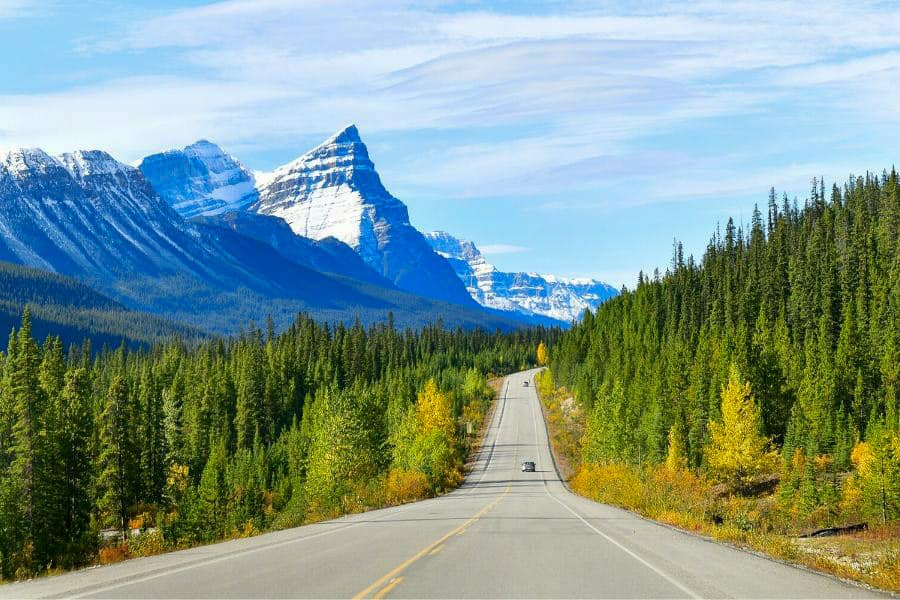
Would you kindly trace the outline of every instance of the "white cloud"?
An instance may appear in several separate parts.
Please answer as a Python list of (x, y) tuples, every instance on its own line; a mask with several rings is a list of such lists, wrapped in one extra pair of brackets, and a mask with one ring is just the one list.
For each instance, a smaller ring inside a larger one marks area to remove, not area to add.
[(889, 51), (847, 60), (823, 62), (785, 70), (774, 77), (773, 81), (785, 86), (810, 86), (834, 83), (846, 83), (852, 80), (877, 76), (900, 68), (900, 51)]
[[(545, 14), (509, 14), (438, 2), (343, 0), (229, 0), (180, 10), (129, 11), (116, 30), (80, 40), (89, 61), (167, 53), (161, 67), (145, 62), (142, 75), (36, 94), (0, 97), (0, 144), (41, 145), (55, 151), (80, 146), (102, 146), (130, 161), (152, 151), (209, 136), (230, 149), (269, 147), (299, 147), (296, 138), (328, 133), (346, 121), (358, 122), (364, 133), (433, 130), (475, 133), (448, 137), (447, 146), (420, 151), (392, 169), (402, 186), (430, 187), (450, 198), (501, 195), (532, 196), (595, 187), (611, 178), (658, 177), (645, 195), (627, 199), (633, 203), (683, 198), (699, 188), (732, 194), (726, 179), (738, 170), (716, 155), (717, 170), (691, 166), (710, 158), (696, 148), (673, 150), (644, 142), (693, 125), (695, 137), (712, 118), (741, 117), (777, 109), (823, 86), (842, 87), (819, 99), (823, 106), (851, 112), (857, 118), (874, 120), (872, 109), (900, 115), (900, 96), (892, 92), (900, 78), (900, 7), (865, 1), (851, 6), (836, 0), (819, 1), (813, 13), (806, 2), (653, 2), (621, 7), (604, 3), (552, 4)], [(20, 9), (27, 3), (0, 0), (0, 15)], [(758, 170), (739, 177), (754, 184), (771, 172)], [(708, 175), (686, 182), (690, 173)]]
[(0, 146), (38, 146), (55, 153), (80, 148), (106, 148), (124, 160), (131, 161), (155, 150), (184, 145), (184, 141), (203, 137), (215, 129), (228, 141), (249, 135), (242, 118), (247, 108), (286, 98), (292, 93), (282, 88), (246, 87), (239, 82), (195, 80), (163, 77), (133, 77), (98, 86), (83, 87), (56, 93), (0, 96)]

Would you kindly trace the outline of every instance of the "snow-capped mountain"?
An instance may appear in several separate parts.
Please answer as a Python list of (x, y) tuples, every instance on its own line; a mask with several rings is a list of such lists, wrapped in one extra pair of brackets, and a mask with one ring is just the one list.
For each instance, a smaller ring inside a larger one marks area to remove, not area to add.
[(282, 217), (298, 235), (317, 240), (333, 237), (345, 243), (355, 250), (368, 265), (403, 289), (424, 296), (470, 306), (472, 301), (447, 261), (435, 253), (423, 235), (410, 224), (407, 207), (385, 189), (356, 127), (350, 125), (297, 159), (275, 170), (259, 186), (259, 201), (251, 208), (259, 213)]
[(14, 149), (0, 158), (0, 259), (67, 274), (102, 280), (108, 280), (134, 272), (157, 275), (181, 271), (207, 273), (207, 256), (200, 243), (198, 232), (188, 225), (160, 199), (138, 169), (121, 163), (103, 151), (79, 151), (54, 157), (39, 149)]
[(245, 208), (257, 200), (258, 196), (253, 176), (243, 165), (216, 145), (206, 140), (201, 140), (181, 150), (171, 150), (144, 158), (139, 167), (159, 195), (185, 218), (201, 215), (213, 215)]
[(511, 328), (515, 321), (485, 312), (473, 302), (471, 308), (439, 302), (403, 292), (371, 270), (351, 248), (333, 239), (315, 241), (297, 237), (281, 219), (250, 213), (233, 213), (186, 221), (158, 195), (139, 169), (123, 164), (102, 151), (79, 151), (54, 157), (39, 149), (16, 149), (0, 155), (0, 260), (75, 277), (125, 306), (156, 313), (222, 333), (232, 333), (252, 319), (259, 323), (271, 315), (279, 326), (286, 326), (302, 311), (328, 321), (349, 321), (359, 316), (364, 322), (387, 319), (390, 312), (399, 324), (418, 326), (442, 316), (449, 325)]
[(459, 239), (445, 232), (432, 232), (424, 234), (436, 252), (448, 260), (472, 297), (480, 304), (487, 307), (530, 315), (540, 315), (567, 322), (579, 319), (586, 308), (594, 309), (601, 303), (617, 294), (616, 289), (605, 283), (591, 279), (572, 279), (532, 273), (509, 273), (499, 271), (485, 259), (473, 242)]

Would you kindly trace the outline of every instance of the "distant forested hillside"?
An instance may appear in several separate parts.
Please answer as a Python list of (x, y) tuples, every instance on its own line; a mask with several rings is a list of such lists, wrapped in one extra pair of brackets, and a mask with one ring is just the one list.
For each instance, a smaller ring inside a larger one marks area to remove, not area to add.
[[(801, 206), (771, 192), (765, 214), (757, 210), (745, 228), (731, 221), (711, 238), (701, 262), (685, 256), (679, 243), (666, 274), (641, 275), (635, 289), (605, 303), (569, 332), (551, 350), (552, 373), (557, 383), (572, 389), (586, 416), (580, 452), (586, 464), (681, 465), (739, 489), (766, 473), (778, 476), (778, 508), (788, 529), (811, 523), (900, 517), (900, 200), (897, 172), (851, 178), (845, 185), (828, 189), (818, 180)], [(744, 516), (744, 526), (754, 526), (753, 518)]]
[(39, 340), (51, 334), (60, 337), (64, 345), (79, 344), (89, 338), (96, 349), (104, 345), (117, 346), (124, 342), (128, 344), (150, 344), (177, 336), (187, 339), (202, 337), (203, 333), (197, 328), (177, 323), (156, 315), (130, 310), (89, 286), (74, 279), (49, 272), (0, 261), (0, 336), (4, 341), (9, 331), (20, 324), (22, 313), (26, 305), (30, 307), (33, 333)]

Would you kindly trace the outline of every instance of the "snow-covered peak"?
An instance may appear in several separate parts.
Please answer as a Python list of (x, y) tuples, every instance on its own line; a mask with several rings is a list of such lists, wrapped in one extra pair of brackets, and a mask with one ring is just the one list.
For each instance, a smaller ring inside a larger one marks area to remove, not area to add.
[(447, 258), (453, 258), (467, 260), (481, 258), (483, 263), (483, 256), (480, 251), (473, 242), (457, 238), (446, 232), (442, 231), (433, 231), (424, 234), (435, 251), (439, 254)]
[(558, 283), (566, 285), (573, 285), (580, 286), (595, 285), (603, 282), (601, 282), (595, 279), (584, 277), (566, 277), (549, 274), (533, 274), (543, 278), (551, 283)]
[(540, 315), (567, 322), (578, 319), (587, 307), (592, 309), (617, 293), (615, 289), (605, 283), (586, 278), (574, 279), (534, 273), (509, 273), (500, 271), (486, 260), (473, 242), (457, 238), (446, 232), (437, 231), (426, 234), (427, 239), (437, 253), (448, 259), (474, 300), (487, 307), (530, 315)]
[(375, 269), (381, 259), (377, 229), (383, 229), (390, 224), (409, 226), (408, 215), (405, 205), (390, 194), (382, 184), (356, 126), (351, 125), (342, 129), (314, 148), (293, 161), (274, 170), (259, 187), (260, 199), (257, 208), (258, 212), (283, 217), (298, 235), (318, 240), (331, 236), (351, 246)]
[(355, 125), (348, 125), (305, 154), (259, 179), (259, 201), (253, 208), (259, 213), (282, 217), (296, 234), (316, 240), (334, 237), (354, 249), (368, 265), (403, 289), (434, 298), (465, 304), (473, 303), (447, 262), (435, 253), (419, 231), (410, 224), (406, 206), (385, 189)]
[(5, 181), (0, 186), (0, 237), (11, 258), (31, 266), (104, 280), (135, 272), (172, 272), (181, 268), (202, 271), (205, 267), (202, 256), (181, 251), (195, 246), (196, 232), (164, 204), (137, 169), (119, 162), (105, 152), (96, 150), (79, 150), (53, 157), (39, 149), (17, 149), (0, 158), (11, 182)]
[[(362, 172), (374, 174), (376, 169), (369, 157), (367, 148), (363, 142), (355, 125), (349, 125), (334, 134), (317, 146), (291, 162), (276, 169), (272, 174), (272, 180), (302, 177), (307, 173), (314, 171), (332, 174), (334, 181), (327, 181), (328, 184), (339, 183), (350, 185), (356, 183), (352, 177), (355, 173)], [(372, 187), (381, 187), (380, 180)], [(375, 173), (374, 180), (379, 179)]]
[(43, 174), (53, 169), (61, 168), (60, 163), (56, 159), (39, 148), (27, 148), (17, 147), (6, 152), (1, 161), (12, 176), (18, 176), (30, 172)]
[(116, 175), (120, 173), (136, 173), (137, 169), (122, 163), (116, 160), (106, 152), (98, 150), (78, 150), (73, 152), (61, 154), (57, 158), (75, 178), (79, 179), (93, 175)]
[(211, 173), (220, 174), (230, 174), (234, 171), (244, 169), (243, 165), (235, 158), (227, 153), (218, 145), (204, 139), (187, 146), (183, 150), (184, 154), (202, 161), (205, 166), (209, 169)]
[(220, 146), (206, 139), (201, 139), (186, 147), (182, 150), (187, 153), (199, 156), (212, 156), (216, 157), (225, 155), (225, 153)]
[(362, 143), (362, 141), (358, 129), (355, 124), (349, 124), (324, 141), (321, 145), (322, 146), (337, 144), (345, 144)]

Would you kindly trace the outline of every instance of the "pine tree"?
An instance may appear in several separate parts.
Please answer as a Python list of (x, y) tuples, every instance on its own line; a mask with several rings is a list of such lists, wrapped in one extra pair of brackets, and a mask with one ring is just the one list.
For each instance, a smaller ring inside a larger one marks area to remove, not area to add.
[(236, 448), (246, 449), (252, 447), (261, 426), (265, 426), (265, 412), (263, 407), (265, 396), (265, 380), (262, 362), (262, 355), (257, 344), (253, 341), (249, 341), (247, 346), (238, 386), (237, 408), (235, 416), (234, 427), (236, 434)]
[(138, 403), (141, 413), (140, 424), (143, 430), (142, 435), (143, 444), (140, 450), (140, 467), (142, 475), (142, 492), (145, 499), (154, 503), (160, 503), (163, 498), (163, 494), (166, 481), (166, 454), (165, 415), (162, 398), (150, 368), (146, 367), (142, 370), (139, 386)]
[(85, 368), (79, 367), (66, 373), (59, 411), (62, 423), (60, 471), (64, 478), (64, 491), (61, 506), (64, 512), (63, 529), (65, 536), (62, 550), (63, 564), (69, 566), (80, 564), (89, 554), (96, 541), (90, 530), (91, 499), (90, 490), (92, 469), (89, 446), (93, 427), (93, 421), (90, 403), (90, 377)]
[(38, 347), (32, 337), (30, 312), (26, 307), (15, 346), (8, 358), (10, 367), (9, 392), (11, 396), (12, 419), (10, 454), (10, 463), (4, 496), (6, 527), (11, 545), (15, 548), (12, 567), (30, 573), (39, 565), (34, 554), (35, 548), (35, 518), (40, 515), (40, 486), (41, 464), (39, 435), (42, 428), (44, 401), (38, 378), (40, 355)]
[(199, 510), (204, 530), (204, 539), (216, 539), (225, 533), (225, 527), (227, 523), (228, 495), (227, 480), (227, 456), (224, 440), (220, 440), (214, 447), (204, 468), (202, 473), (198, 492)]
[(129, 471), (131, 459), (133, 455), (130, 444), (131, 424), (127, 382), (123, 376), (117, 374), (110, 384), (100, 419), (100, 438), (101, 446), (99, 459), (98, 494), (97, 506), (103, 523), (119, 530), (124, 538), (128, 536), (128, 509), (132, 500), (129, 487), (129, 478), (133, 475)]
[(62, 459), (63, 446), (62, 431), (65, 426), (62, 402), (66, 366), (60, 338), (48, 337), (43, 347), (38, 379), (44, 404), (41, 410), (40, 423), (35, 442), (35, 464), (34, 521), (32, 534), (34, 538), (36, 566), (42, 567), (58, 561), (58, 553), (65, 542), (65, 516), (66, 482), (63, 471), (58, 467)]

